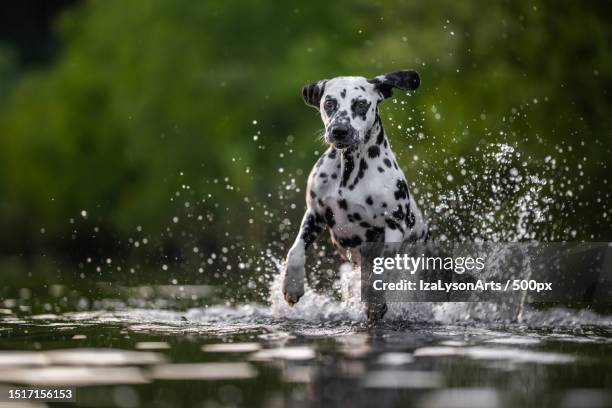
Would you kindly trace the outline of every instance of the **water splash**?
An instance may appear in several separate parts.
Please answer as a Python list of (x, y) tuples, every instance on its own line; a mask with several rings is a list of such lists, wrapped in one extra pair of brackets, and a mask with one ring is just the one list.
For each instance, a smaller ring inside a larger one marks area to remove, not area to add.
[[(573, 208), (569, 205), (567, 185), (572, 183), (568, 177), (556, 178), (557, 160), (549, 156), (537, 166), (528, 166), (527, 162), (517, 147), (501, 143), (493, 143), (477, 149), (478, 154), (448, 162), (449, 173), (461, 174), (463, 179), (453, 189), (440, 193), (428, 203), (420, 202), (421, 206), (430, 211), (435, 239), (442, 241), (506, 242), (566, 240), (575, 236), (575, 231), (567, 230), (561, 222), (554, 223), (553, 206), (563, 200), (562, 209), (570, 214)], [(442, 324), (498, 323), (503, 324), (522, 324), (543, 326), (554, 325), (586, 325), (593, 324), (610, 325), (612, 319), (599, 316), (592, 312), (561, 309), (538, 311), (525, 306), (524, 299), (519, 304), (463, 303), (419, 303), (391, 304), (384, 320), (408, 323), (432, 322)], [(342, 301), (334, 300), (329, 293), (318, 293), (308, 286), (301, 301), (293, 307), (287, 305), (281, 294), (281, 263), (276, 261), (276, 270), (271, 273), (273, 277), (269, 287), (269, 301), (273, 316), (291, 319), (320, 320), (364, 320), (363, 306), (360, 301), (360, 272), (344, 263), (340, 268), (337, 288), (341, 294)]]
[(490, 144), (479, 150), (481, 154), (448, 163), (450, 172), (461, 174), (463, 178), (452, 190), (438, 194), (433, 210), (434, 228), (438, 233), (441, 240), (461, 241), (518, 242), (528, 240), (547, 240), (549, 236), (553, 238), (561, 234), (557, 231), (544, 232), (551, 218), (551, 205), (555, 202), (555, 189), (550, 174), (553, 168), (546, 166), (538, 170), (528, 169), (520, 151), (506, 144)]
[(282, 294), (282, 263), (277, 262), (277, 269), (270, 286), (270, 293), (269, 302), (272, 315), (279, 318), (316, 321), (320, 320), (333, 321), (337, 320), (348, 321), (359, 321), (365, 319), (360, 300), (360, 272), (348, 264), (343, 264), (340, 269), (339, 285), (342, 293), (342, 300), (339, 301), (324, 293), (316, 293), (306, 282), (304, 295), (297, 304), (289, 307)]

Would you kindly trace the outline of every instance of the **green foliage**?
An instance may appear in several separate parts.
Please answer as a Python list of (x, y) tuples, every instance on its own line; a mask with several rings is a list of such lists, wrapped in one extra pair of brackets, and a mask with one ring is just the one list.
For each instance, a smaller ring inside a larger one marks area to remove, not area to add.
[[(610, 197), (596, 181), (608, 176), (607, 158), (610, 153), (612, 57), (610, 53), (610, 14), (605, 4), (564, 1), (504, 1), (483, 3), (472, 1), (311, 2), (299, 4), (272, 1), (190, 2), (146, 1), (89, 1), (63, 14), (57, 30), (65, 48), (54, 64), (22, 73), (18, 82), (0, 97), (0, 227), (32, 242), (43, 226), (59, 239), (72, 231), (69, 221), (85, 209), (96, 224), (127, 237), (137, 224), (149, 231), (161, 231), (176, 209), (171, 199), (182, 184), (190, 186), (203, 209), (221, 214), (226, 206), (242, 207), (244, 197), (296, 220), (301, 210), (301, 194), (294, 197), (298, 205), (294, 212), (275, 199), (278, 185), (293, 177), (301, 187), (314, 160), (313, 151), (323, 149), (315, 134), (321, 125), (315, 112), (302, 104), (299, 91), (305, 83), (342, 74), (371, 76), (402, 68), (417, 68), (422, 74), (422, 88), (412, 97), (397, 96), (415, 110), (390, 102), (384, 110), (394, 145), (422, 193), (434, 194), (441, 182), (448, 189), (444, 159), (469, 154), (483, 142), (523, 143), (526, 156), (540, 161), (554, 145), (574, 146), (574, 157), (582, 160), (586, 183), (580, 199), (589, 204)], [(241, 221), (225, 228), (221, 216), (214, 231), (245, 232), (243, 214), (235, 215)], [(595, 208), (576, 204), (576, 212), (587, 214), (566, 222), (582, 226)], [(586, 230), (608, 233), (611, 229), (596, 221)], [(0, 74), (10, 66), (0, 52)], [(413, 154), (423, 159), (412, 162)]]

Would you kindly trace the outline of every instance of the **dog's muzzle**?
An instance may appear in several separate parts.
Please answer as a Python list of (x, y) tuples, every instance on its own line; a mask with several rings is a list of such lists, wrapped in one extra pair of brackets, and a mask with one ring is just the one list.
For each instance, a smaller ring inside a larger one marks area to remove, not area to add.
[(340, 149), (348, 147), (353, 145), (357, 143), (357, 133), (355, 129), (351, 126), (346, 124), (336, 124), (329, 127), (326, 136), (326, 141), (331, 144), (335, 147)]

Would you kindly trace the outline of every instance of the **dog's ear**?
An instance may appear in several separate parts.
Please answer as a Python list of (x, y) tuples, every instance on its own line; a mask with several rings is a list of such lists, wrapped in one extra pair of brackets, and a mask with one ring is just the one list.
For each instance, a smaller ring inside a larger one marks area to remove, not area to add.
[(384, 98), (389, 98), (392, 94), (393, 88), (396, 88), (407, 91), (412, 91), (417, 89), (420, 84), (420, 75), (414, 70), (401, 70), (377, 76), (373, 79), (369, 80), (369, 82), (374, 84), (376, 88), (380, 91)]
[(302, 92), (303, 99), (306, 104), (315, 108), (319, 109), (321, 97), (324, 93), (326, 80), (322, 80), (315, 83), (309, 84), (303, 87)]

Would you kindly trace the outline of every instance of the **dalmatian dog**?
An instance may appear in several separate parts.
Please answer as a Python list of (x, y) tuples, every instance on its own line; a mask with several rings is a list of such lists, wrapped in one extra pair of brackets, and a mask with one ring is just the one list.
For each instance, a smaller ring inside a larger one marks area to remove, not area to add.
[[(361, 77), (338, 77), (307, 85), (303, 89), (303, 97), (306, 104), (319, 110), (325, 128), (324, 139), (329, 147), (320, 158), (309, 175), (306, 197), (307, 206), (297, 238), (288, 253), (285, 265), (283, 292), (286, 301), (291, 305), (295, 304), (304, 293), (305, 267), (305, 252), (325, 228), (329, 229), (333, 243), (337, 246), (341, 255), (355, 264), (360, 264), (360, 246), (367, 242), (379, 242), (392, 243), (423, 240), (427, 239), (428, 229), (421, 213), (408, 189), (406, 179), (394, 156), (379, 114), (378, 106), (383, 100), (392, 96), (393, 88), (409, 91), (417, 89), (421, 79), (415, 70), (402, 70), (368, 79)], [(383, 318), (387, 308), (384, 301), (375, 302), (369, 301), (365, 307), (369, 321)]]

